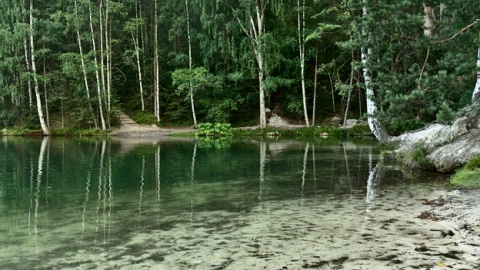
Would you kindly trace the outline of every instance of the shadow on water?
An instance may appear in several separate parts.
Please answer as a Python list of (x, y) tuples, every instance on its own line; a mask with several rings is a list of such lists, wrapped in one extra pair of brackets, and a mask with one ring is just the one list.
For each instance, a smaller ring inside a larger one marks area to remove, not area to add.
[[(443, 190), (442, 177), (434, 174), (418, 175), (398, 168), (386, 167), (379, 162), (378, 148), (374, 143), (329, 142), (319, 141), (303, 142), (291, 140), (205, 141), (165, 141), (151, 138), (139, 140), (125, 139), (46, 139), (3, 138), (0, 144), (0, 268), (70, 268), (74, 269), (119, 267), (133, 265), (137, 268), (217, 269), (260, 266), (270, 269), (305, 268), (378, 262), (380, 255), (400, 249), (394, 245), (415, 246), (410, 235), (427, 234), (417, 230), (418, 222), (403, 218), (419, 207), (418, 200)], [(390, 259), (382, 261), (381, 265), (406, 260), (392, 255)], [(414, 260), (413, 264), (421, 265), (423, 258)], [(348, 250), (361, 250), (352, 256)], [(403, 242), (391, 241), (406, 238)]]

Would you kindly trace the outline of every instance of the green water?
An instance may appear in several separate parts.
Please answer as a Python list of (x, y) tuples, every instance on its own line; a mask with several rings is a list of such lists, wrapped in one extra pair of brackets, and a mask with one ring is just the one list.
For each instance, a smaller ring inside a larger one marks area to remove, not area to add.
[[(306, 237), (322, 224), (304, 226), (310, 222), (332, 219), (340, 221), (359, 219), (363, 225), (374, 205), (381, 205), (381, 197), (403, 194), (406, 200), (415, 196), (407, 191), (419, 190), (422, 195), (444, 189), (434, 176), (409, 178), (397, 171), (379, 173), (374, 169), (379, 159), (379, 150), (374, 143), (275, 141), (252, 140), (214, 143), (201, 141), (162, 141), (150, 139), (37, 139), (0, 137), (0, 269), (226, 269), (241, 269), (242, 261), (252, 269), (263, 264), (269, 269), (280, 269), (267, 258), (278, 256), (274, 261), (288, 260), (292, 263), (300, 261), (279, 254), (290, 245), (301, 250), (303, 243), (281, 238), (304, 229), (300, 234)], [(257, 238), (275, 240), (279, 246), (270, 245), (271, 251), (263, 257), (257, 253), (241, 253), (264, 245), (255, 242)], [(313, 251), (305, 251), (310, 260), (316, 258)], [(301, 219), (306, 219), (303, 225), (293, 225)], [(322, 216), (309, 218), (306, 213)], [(305, 242), (305, 248), (314, 248)]]

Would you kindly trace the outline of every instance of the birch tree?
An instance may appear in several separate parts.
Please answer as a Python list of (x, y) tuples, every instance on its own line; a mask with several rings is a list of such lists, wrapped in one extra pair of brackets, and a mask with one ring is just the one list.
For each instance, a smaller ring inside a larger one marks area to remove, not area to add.
[(256, 0), (252, 1), (241, 2), (244, 6), (245, 12), (244, 16), (247, 18), (243, 21), (238, 15), (236, 18), (243, 32), (250, 40), (252, 44), (252, 48), (256, 62), (259, 87), (259, 98), (260, 128), (266, 128), (267, 126), (265, 98), (265, 86), (266, 70), (264, 54), (265, 17), (265, 13), (267, 5), (267, 0)]
[(153, 10), (154, 15), (153, 26), (154, 38), (153, 42), (154, 48), (153, 70), (154, 74), (154, 114), (157, 119), (157, 121), (160, 121), (160, 109), (159, 100), (160, 102), (159, 95), (160, 94), (159, 87), (160, 89), (159, 80), (159, 72), (158, 39), (158, 25), (157, 4), (157, 0), (154, 0), (154, 12)]
[[(363, 75), (366, 91), (366, 100), (367, 106), (368, 122), (370, 129), (376, 138), (380, 141), (386, 141), (389, 137), (378, 118), (378, 110), (377, 106), (375, 102), (375, 96), (374, 91), (372, 85), (372, 81), (371, 72), (369, 66), (369, 57), (372, 53), (372, 49), (365, 46), (370, 46), (369, 44), (370, 34), (368, 29), (364, 24), (362, 31), (362, 35), (364, 39), (364, 44), (361, 48), (361, 59), (363, 66)], [(362, 18), (367, 21), (368, 17), (369, 9), (367, 5), (367, 1), (363, 0), (362, 13)]]
[(29, 35), (30, 45), (31, 59), (30, 57), (31, 62), (31, 66), (30, 66), (33, 77), (34, 85), (34, 90), (36, 98), (37, 111), (40, 124), (42, 130), (44, 135), (50, 135), (50, 130), (46, 121), (43, 110), (42, 105), (42, 100), (40, 94), (39, 83), (37, 75), (37, 72), (35, 56), (34, 35), (33, 0), (30, 0), (29, 5), (29, 24), (30, 28)]
[(90, 113), (91, 113), (93, 121), (94, 121), (95, 128), (98, 128), (98, 126), (96, 118), (94, 115), (94, 113), (91, 102), (90, 89), (88, 80), (88, 76), (84, 59), (82, 41), (79, 28), (78, 6), (77, 0), (74, 0), (74, 7), (75, 27), (76, 37), (80, 55), (81, 67), (83, 75), (83, 79), (85, 88), (86, 95)]
[(143, 82), (142, 67), (140, 52), (142, 50), (140, 42), (139, 31), (141, 31), (143, 24), (143, 18), (141, 17), (140, 6), (138, 0), (135, 0), (135, 19), (130, 21), (125, 24), (125, 29), (131, 36), (132, 41), (134, 46), (134, 50), (138, 81), (140, 98), (141, 106), (141, 110), (145, 112), (144, 88)]
[(89, 1), (88, 5), (89, 9), (89, 19), (90, 31), (91, 37), (92, 49), (94, 52), (95, 78), (96, 76), (97, 91), (98, 103), (99, 115), (101, 122), (101, 126), (102, 130), (106, 130), (107, 128), (103, 110), (102, 93), (102, 83), (100, 79), (99, 69), (98, 65), (98, 61), (96, 51), (96, 45), (95, 34), (93, 26), (92, 13), (92, 7), (90, 0)]
[(299, 57), (300, 65), (301, 86), (302, 90), (303, 111), (304, 115), (305, 123), (306, 127), (310, 126), (308, 115), (307, 105), (306, 100), (306, 96), (305, 73), (305, 0), (302, 0), (302, 5), (300, 5), (300, 0), (297, 0), (298, 30)]
[[(189, 69), (190, 74), (192, 74), (193, 63), (192, 54), (192, 48), (191, 39), (190, 26), (189, 5), (189, 4), (188, 0), (185, 0), (186, 13), (187, 33), (188, 49)], [(194, 124), (194, 127), (197, 127), (197, 120), (195, 110), (194, 100), (192, 79), (190, 77), (189, 84), (189, 90), (190, 102)]]
[(477, 69), (477, 76), (476, 83), (472, 96), (472, 103), (475, 104), (479, 101), (478, 100), (480, 93), (480, 32), (479, 34), (478, 46), (477, 59), (476, 67)]

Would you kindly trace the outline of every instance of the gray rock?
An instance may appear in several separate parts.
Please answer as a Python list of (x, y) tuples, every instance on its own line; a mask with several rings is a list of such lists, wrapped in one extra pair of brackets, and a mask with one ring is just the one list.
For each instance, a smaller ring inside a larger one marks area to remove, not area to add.
[(332, 124), (336, 124), (337, 125), (341, 123), (341, 118), (336, 116), (334, 117), (332, 117), (330, 121), (331, 121)]
[(428, 159), (432, 162), (437, 170), (441, 172), (450, 172), (463, 165), (470, 159), (477, 156), (480, 156), (480, 130), (476, 129), (469, 132), (457, 138), (457, 139), (438, 148), (428, 155)]
[(356, 119), (347, 119), (346, 122), (345, 128), (350, 129), (348, 128), (352, 128), (358, 124), (358, 120)]
[(460, 117), (462, 118), (459, 118), (452, 124), (451, 129), (451, 137), (455, 137), (463, 135), (467, 133), (470, 127), (470, 122), (469, 118), (465, 117)]

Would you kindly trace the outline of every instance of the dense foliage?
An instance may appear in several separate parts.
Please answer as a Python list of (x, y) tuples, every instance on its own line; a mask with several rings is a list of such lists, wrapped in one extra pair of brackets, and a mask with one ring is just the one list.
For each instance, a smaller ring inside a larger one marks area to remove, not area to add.
[[(376, 103), (380, 109), (379, 117), (389, 131), (396, 134), (432, 121), (450, 122), (455, 111), (470, 102), (476, 79), (475, 64), (479, 41), (479, 21), (480, 7), (476, 0), (428, 0), (423, 1), (401, 0), (316, 0), (312, 1), (238, 0), (211, 1), (199, 0), (172, 1), (116, 0), (2, 0), (0, 6), (0, 128), (15, 126), (38, 129), (44, 120), (43, 130), (70, 128), (107, 129), (115, 124), (115, 116), (118, 109), (133, 113), (140, 112), (141, 117), (158, 124), (192, 124), (192, 116), (200, 122), (227, 122), (237, 125), (258, 123), (259, 109), (263, 104), (274, 112), (303, 123), (335, 114), (341, 116), (347, 112), (351, 117), (365, 117), (365, 98), (359, 49), (368, 47), (370, 54), (366, 65), (370, 68)], [(365, 7), (369, 9), (368, 15), (362, 15)], [(266, 96), (259, 98), (259, 91)]]

